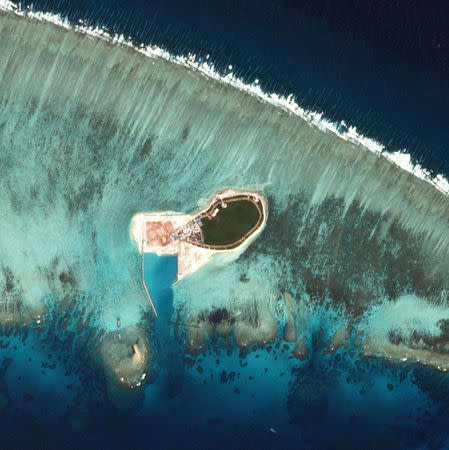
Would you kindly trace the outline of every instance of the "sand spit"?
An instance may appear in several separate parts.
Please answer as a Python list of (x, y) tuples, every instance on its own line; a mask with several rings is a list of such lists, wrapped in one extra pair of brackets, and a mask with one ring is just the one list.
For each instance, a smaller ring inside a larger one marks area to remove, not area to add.
[(363, 356), (368, 357), (378, 357), (387, 359), (393, 362), (403, 363), (406, 362), (418, 363), (426, 366), (430, 366), (441, 371), (445, 372), (449, 370), (449, 354), (441, 353), (427, 349), (410, 348), (407, 344), (394, 344), (386, 342), (382, 344), (376, 343), (367, 338), (365, 338), (361, 347)]

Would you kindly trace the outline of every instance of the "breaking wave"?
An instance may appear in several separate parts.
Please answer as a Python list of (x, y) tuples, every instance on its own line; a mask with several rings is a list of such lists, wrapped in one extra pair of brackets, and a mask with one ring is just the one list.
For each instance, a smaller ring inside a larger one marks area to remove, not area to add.
[(401, 149), (386, 151), (386, 146), (374, 139), (363, 135), (356, 128), (343, 120), (339, 123), (328, 121), (323, 113), (306, 109), (301, 106), (293, 94), (285, 96), (272, 92), (266, 92), (259, 86), (259, 80), (255, 79), (253, 83), (247, 83), (232, 72), (233, 67), (229, 64), (227, 73), (221, 73), (209, 59), (209, 54), (205, 60), (192, 53), (188, 53), (187, 56), (174, 55), (159, 46), (153, 45), (136, 44), (131, 37), (120, 34), (114, 34), (105, 26), (90, 26), (86, 20), (79, 19), (78, 23), (73, 23), (61, 15), (47, 12), (25, 9), (8, 0), (0, 0), (0, 10), (11, 12), (19, 16), (52, 23), (58, 26), (94, 37), (100, 38), (111, 43), (129, 47), (140, 53), (152, 58), (160, 58), (185, 67), (194, 69), (209, 77), (245, 92), (273, 105), (296, 115), (322, 131), (333, 133), (346, 141), (361, 145), (365, 149), (389, 161), (402, 169), (427, 182), (445, 194), (449, 194), (449, 181), (441, 174), (432, 175), (429, 170), (417, 163), (415, 164), (406, 149)]

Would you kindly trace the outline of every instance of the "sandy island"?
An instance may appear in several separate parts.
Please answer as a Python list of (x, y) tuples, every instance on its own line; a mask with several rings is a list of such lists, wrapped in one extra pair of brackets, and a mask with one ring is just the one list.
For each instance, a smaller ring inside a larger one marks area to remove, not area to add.
[[(132, 239), (136, 242), (140, 254), (153, 253), (160, 255), (177, 255), (178, 261), (176, 284), (188, 275), (195, 272), (210, 261), (214, 255), (225, 253), (238, 254), (245, 250), (249, 243), (259, 235), (266, 223), (268, 212), (266, 199), (261, 193), (228, 189), (216, 193), (209, 202), (207, 207), (195, 214), (180, 214), (173, 212), (136, 213), (132, 218), (130, 231)], [(205, 240), (201, 221), (212, 220), (218, 213), (220, 208), (225, 209), (232, 201), (248, 200), (253, 203), (259, 212), (259, 218), (256, 224), (243, 236), (238, 241), (223, 245), (213, 245)], [(144, 280), (142, 280), (146, 291), (147, 291)]]

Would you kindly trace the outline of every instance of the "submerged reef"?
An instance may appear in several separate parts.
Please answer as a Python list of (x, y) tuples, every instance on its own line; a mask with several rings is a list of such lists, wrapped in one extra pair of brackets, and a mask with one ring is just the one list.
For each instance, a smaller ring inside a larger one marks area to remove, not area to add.
[(148, 345), (143, 330), (135, 327), (128, 327), (117, 331), (112, 331), (106, 334), (103, 339), (99, 351), (105, 365), (109, 370), (109, 375), (120, 387), (131, 389), (140, 387), (145, 380), (147, 367), (150, 357)]
[[(36, 20), (0, 13), (0, 201), (2, 205), (0, 232), (0, 325), (3, 335), (39, 336), (83, 382), (89, 379), (73, 360), (87, 367), (101, 362), (105, 379), (95, 379), (98, 384), (106, 382), (109, 401), (123, 405), (126, 397), (142, 391), (144, 375), (155, 368), (157, 337), (153, 318), (143, 321), (151, 310), (142, 284), (141, 256), (129, 236), (129, 221), (139, 211), (196, 211), (206, 207), (209, 194), (229, 188), (262, 193), (270, 206), (270, 216), (260, 237), (233, 261), (221, 254), (173, 287), (173, 313), (168, 324), (192, 361), (213, 342), (240, 349), (242, 357), (259, 348), (285, 355), (301, 367), (312, 367), (316, 374), (329, 362), (352, 361), (347, 380), (336, 374), (341, 387), (350, 382), (360, 383), (362, 392), (370, 382), (368, 372), (378, 358), (421, 363), (443, 370), (449, 369), (449, 237), (448, 196), (352, 140), (317, 127), (297, 115), (181, 64), (139, 53), (133, 49)], [(290, 392), (289, 409), (292, 421), (301, 421), (309, 410), (316, 417), (326, 416), (331, 404), (319, 382), (296, 371), (297, 379)], [(66, 420), (81, 429), (89, 420), (82, 396)]]

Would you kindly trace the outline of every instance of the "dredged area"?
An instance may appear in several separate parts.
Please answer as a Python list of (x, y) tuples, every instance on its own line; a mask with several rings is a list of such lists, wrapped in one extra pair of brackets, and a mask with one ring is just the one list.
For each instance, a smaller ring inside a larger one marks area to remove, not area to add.
[[(109, 355), (104, 334), (115, 330), (118, 315), (126, 327), (143, 323), (148, 306), (140, 283), (140, 258), (128, 237), (128, 221), (137, 210), (198, 210), (197, 199), (229, 186), (263, 192), (270, 203), (270, 219), (261, 237), (233, 264), (218, 260), (174, 289), (174, 304), (182, 338), (192, 354), (213, 337), (233, 337), (233, 343), (245, 349), (282, 339), (303, 359), (313, 351), (313, 334), (322, 329), (321, 340), (329, 344), (353, 340), (358, 353), (423, 361), (436, 367), (447, 368), (448, 272), (449, 225), (447, 215), (448, 199), (437, 189), (357, 145), (317, 129), (294, 115), (190, 69), (165, 61), (146, 57), (131, 50), (37, 21), (0, 15), (0, 73), (0, 136), (2, 175), (0, 197), (3, 207), (0, 237), (2, 326), (16, 330), (38, 323), (49, 335), (74, 326), (86, 330), (86, 346), (92, 346), (93, 354)], [(132, 360), (132, 341), (123, 356)], [(394, 312), (395, 321), (380, 320)], [(220, 308), (222, 320), (212, 320)]]

